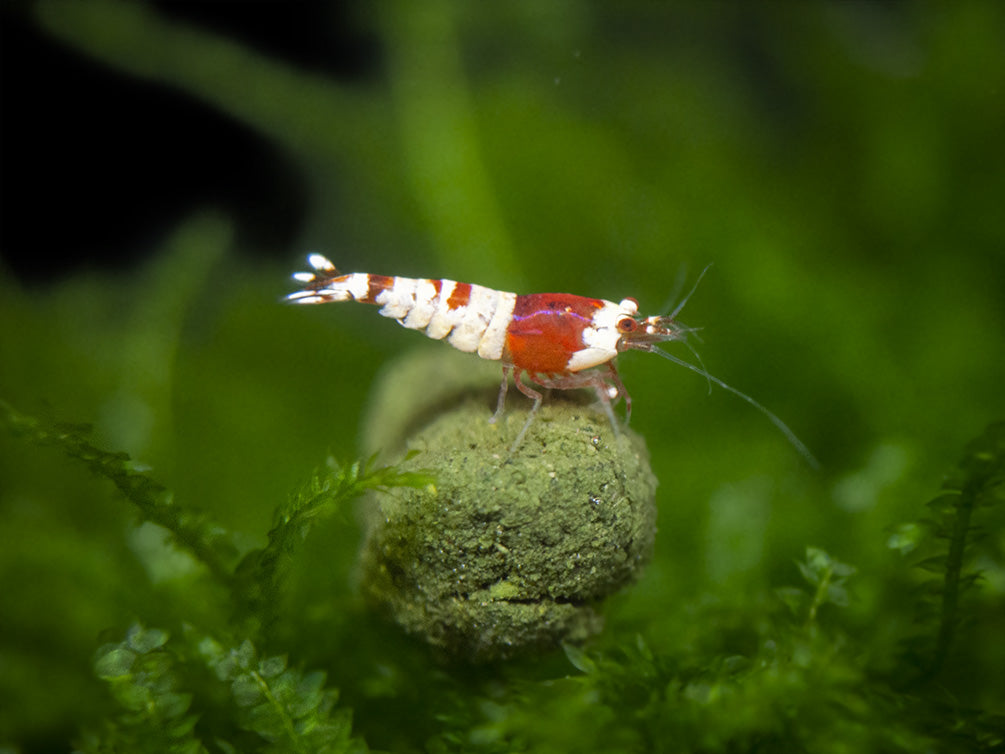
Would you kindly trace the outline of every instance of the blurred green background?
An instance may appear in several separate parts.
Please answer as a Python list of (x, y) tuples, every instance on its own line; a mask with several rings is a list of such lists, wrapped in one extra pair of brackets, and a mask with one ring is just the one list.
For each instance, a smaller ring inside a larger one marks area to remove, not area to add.
[[(634, 402), (632, 427), (646, 437), (660, 484), (656, 557), (646, 577), (608, 610), (610, 638), (641, 633), (657, 649), (691, 599), (735, 600), (798, 580), (792, 561), (816, 545), (860, 569), (849, 621), (875, 625), (901, 582), (887, 578), (904, 560), (886, 546), (890, 526), (917, 517), (968, 440), (1005, 414), (1005, 7), (997, 3), (466, 3), (437, 1), (353, 5), (349, 17), (377, 43), (377, 61), (368, 75), (342, 82), (142, 4), (41, 2), (20, 10), (40, 35), (143, 86), (171, 89), (251, 130), (293, 165), (305, 189), (304, 221), (287, 247), (250, 251), (226, 209), (208, 201), (177, 222), (164, 241), (136, 248), (133, 266), (25, 283), (0, 266), (0, 398), (28, 414), (94, 425), (98, 444), (131, 453), (183, 501), (261, 544), (276, 505), (328, 454), (354, 459), (367, 395), (380, 368), (427, 341), (361, 306), (287, 307), (280, 302), (307, 251), (322, 251), (346, 271), (450, 278), (518, 292), (562, 291), (611, 299), (637, 297), (644, 313), (657, 313), (708, 264), (714, 264), (680, 317), (701, 330), (697, 347), (708, 370), (776, 411), (822, 461), (813, 472), (765, 418), (734, 397), (666, 361), (639, 353), (618, 360)], [(108, 485), (59, 455), (0, 435), (0, 740), (66, 740), (95, 710), (89, 664), (99, 631), (134, 619), (170, 626), (177, 603), (162, 598), (183, 571)], [(299, 586), (309, 607), (331, 590), (347, 599), (357, 531), (350, 515), (314, 544)], [(364, 680), (382, 660), (364, 651), (342, 672), (326, 668), (353, 706), (367, 705)], [(354, 643), (353, 624), (331, 618), (329, 606), (311, 619), (341, 648)], [(1000, 606), (1005, 586), (1000, 563), (988, 563), (987, 589)], [(363, 710), (360, 732), (380, 738), (380, 725)], [(56, 260), (41, 227), (34, 251)], [(330, 661), (322, 646), (303, 652), (318, 664)], [(98, 176), (84, 206), (101, 204)], [(59, 182), (60, 164), (38, 165)]]

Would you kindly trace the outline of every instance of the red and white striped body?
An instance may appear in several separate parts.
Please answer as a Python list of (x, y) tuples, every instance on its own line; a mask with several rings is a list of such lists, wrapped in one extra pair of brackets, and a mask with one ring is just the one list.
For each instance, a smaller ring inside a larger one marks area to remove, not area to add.
[(521, 295), (449, 280), (416, 279), (360, 273), (340, 275), (326, 258), (316, 254), (308, 258), (316, 273), (299, 273), (294, 277), (308, 287), (289, 296), (288, 300), (297, 303), (317, 303), (351, 301), (381, 305), (380, 314), (396, 320), (405, 327), (422, 331), (433, 340), (445, 339), (458, 350), (478, 353), (482, 358), (501, 361), (531, 375), (570, 375), (608, 362), (619, 353), (618, 342), (624, 333), (617, 324), (637, 315), (637, 301), (627, 298), (619, 303), (567, 294), (539, 294)]
[(669, 315), (638, 317), (638, 303), (630, 297), (618, 302), (560, 293), (519, 295), (456, 281), (382, 276), (365, 273), (340, 274), (329, 260), (317, 253), (307, 257), (314, 272), (295, 273), (294, 278), (306, 287), (286, 297), (291, 302), (308, 304), (351, 301), (380, 305), (380, 315), (395, 319), (406, 328), (422, 330), (430, 339), (445, 339), (457, 349), (503, 363), (503, 377), (494, 422), (502, 415), (510, 371), (519, 390), (534, 401), (527, 420), (510, 449), (515, 452), (542, 402), (542, 395), (521, 381), (521, 373), (540, 386), (559, 389), (593, 388), (617, 432), (611, 401), (623, 396), (626, 404), (626, 420), (631, 415), (631, 400), (612, 361), (624, 350), (640, 350), (657, 354), (695, 372), (753, 405), (773, 422), (812, 466), (818, 464), (809, 451), (779, 418), (752, 398), (698, 367), (659, 349), (658, 343), (685, 339), (689, 330), (673, 320), (691, 294)]

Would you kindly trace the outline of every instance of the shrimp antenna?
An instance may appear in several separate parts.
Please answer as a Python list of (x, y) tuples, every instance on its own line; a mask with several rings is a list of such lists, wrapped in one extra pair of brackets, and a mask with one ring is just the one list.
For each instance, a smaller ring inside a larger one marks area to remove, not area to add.
[[(698, 363), (698, 367), (700, 367), (699, 373), (703, 373), (707, 381), (708, 393), (710, 396), (712, 389), (712, 383), (711, 376), (708, 374), (700, 355), (694, 347), (685, 339), (681, 341), (693, 355)], [(689, 329), (687, 332), (691, 332)], [(660, 353), (664, 353), (661, 350)]]
[(687, 267), (686, 263), (682, 263), (678, 268), (671, 290), (664, 303), (659, 310), (663, 317), (673, 306), (684, 287), (687, 276)]
[(673, 311), (668, 315), (669, 319), (675, 318), (683, 308), (694, 293), (703, 278), (707, 272), (713, 265), (713, 263), (709, 263), (702, 271), (689, 291), (684, 297)]
[(756, 400), (712, 375), (706, 370), (660, 349), (654, 345), (649, 350), (704, 377), (709, 381), (732, 393), (742, 399), (765, 415), (781, 432), (814, 470), (820, 470), (820, 463), (787, 425), (776, 415)]

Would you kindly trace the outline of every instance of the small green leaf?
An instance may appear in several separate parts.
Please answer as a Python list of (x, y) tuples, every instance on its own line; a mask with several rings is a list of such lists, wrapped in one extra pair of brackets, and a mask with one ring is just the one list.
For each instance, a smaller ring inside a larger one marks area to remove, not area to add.
[(185, 693), (164, 693), (157, 696), (157, 703), (160, 714), (167, 718), (173, 718), (181, 716), (188, 710), (192, 700), (192, 695)]
[(295, 718), (303, 717), (318, 707), (324, 698), (324, 684), (327, 676), (322, 671), (315, 671), (306, 674), (300, 679), (296, 689), (289, 703), (290, 714)]
[(826, 601), (840, 607), (847, 607), (849, 603), (849, 598), (847, 589), (842, 584), (833, 583), (828, 586)]
[(236, 704), (241, 707), (248, 707), (252, 705), (260, 703), (263, 697), (263, 691), (257, 679), (251, 674), (246, 673), (235, 678), (231, 685), (231, 690)]
[(780, 587), (775, 589), (775, 593), (779, 598), (789, 609), (795, 617), (800, 617), (805, 613), (808, 603), (809, 597), (803, 589), (795, 587)]
[(272, 678), (280, 674), (286, 669), (287, 659), (285, 655), (280, 656), (276, 656), (264, 659), (259, 663), (258, 672), (262, 677), (267, 679)]
[(127, 641), (130, 647), (139, 653), (144, 654), (161, 647), (169, 640), (169, 634), (165, 631), (153, 628), (149, 629), (144, 628), (136, 623), (129, 631), (127, 635)]
[(569, 662), (577, 669), (586, 674), (591, 674), (597, 671), (596, 663), (580, 648), (570, 643), (563, 643), (562, 648)]
[(109, 645), (108, 649), (95, 660), (95, 671), (99, 678), (109, 680), (127, 675), (130, 671), (136, 659), (136, 653), (129, 649), (116, 645)]
[(253, 644), (250, 640), (246, 639), (237, 649), (233, 651), (233, 657), (236, 664), (243, 670), (249, 670), (254, 667), (256, 656), (256, 652)]
[(887, 539), (887, 547), (897, 551), (902, 555), (908, 554), (917, 548), (923, 537), (923, 530), (920, 524), (911, 522), (898, 525)]

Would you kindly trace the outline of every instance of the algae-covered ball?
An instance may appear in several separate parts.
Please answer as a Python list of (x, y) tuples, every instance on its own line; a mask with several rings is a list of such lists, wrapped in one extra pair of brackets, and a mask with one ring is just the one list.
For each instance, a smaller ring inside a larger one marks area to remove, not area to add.
[(366, 537), (361, 555), (362, 588), (369, 601), (388, 613), (401, 627), (453, 656), (476, 660), (490, 660), (586, 637), (600, 629), (599, 602), (638, 576), (652, 553), (656, 514), (654, 498), (656, 484), (641, 437), (625, 429), (615, 432), (605, 414), (585, 405), (554, 397), (545, 403), (520, 446), (510, 454), (510, 445), (526, 419), (529, 404), (510, 411), (499, 424), (489, 424), (491, 395), (474, 393), (446, 409), (408, 437), (405, 445), (410, 454), (400, 468), (432, 470), (437, 482), (424, 488), (397, 488), (369, 500)]

